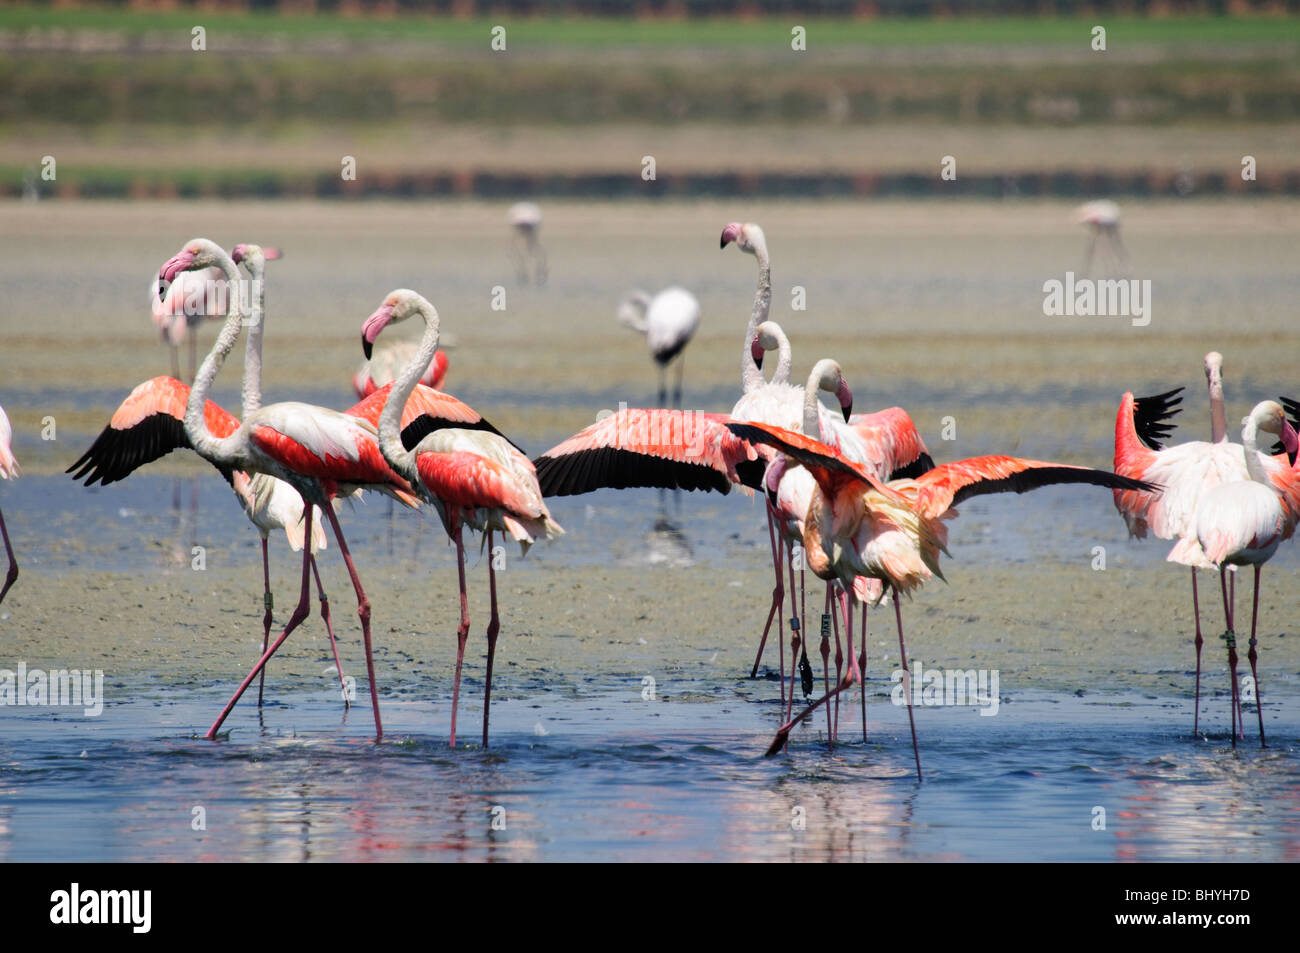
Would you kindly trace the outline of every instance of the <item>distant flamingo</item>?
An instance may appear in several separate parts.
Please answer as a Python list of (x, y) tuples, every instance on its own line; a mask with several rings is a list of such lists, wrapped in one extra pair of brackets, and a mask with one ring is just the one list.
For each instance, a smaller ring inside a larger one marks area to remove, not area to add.
[[(957, 515), (952, 507), (969, 497), (996, 492), (1024, 492), (1051, 484), (1074, 483), (1117, 488), (1151, 490), (1151, 485), (1091, 468), (1001, 456), (977, 457), (938, 466), (916, 478), (881, 482), (869, 471), (820, 441), (777, 427), (755, 423), (731, 423), (729, 429), (744, 440), (768, 443), (808, 469), (818, 485), (804, 520), (803, 542), (808, 566), (822, 579), (837, 580), (843, 589), (842, 600), (861, 599), (864, 591), (857, 577), (877, 578), (893, 589), (905, 693), (919, 778), (921, 770), (910, 701), (910, 675), (902, 630), (900, 598), (936, 575), (941, 576), (939, 556), (946, 552), (947, 532), (945, 521)], [(787, 744), (789, 731), (821, 704), (862, 678), (848, 629), (850, 670), (837, 687), (782, 726), (767, 753), (773, 755)]]
[[(248, 414), (234, 433), (220, 437), (210, 429), (204, 414), (207, 392), (237, 339), (248, 312), (240, 290), (238, 267), (220, 247), (205, 239), (193, 239), (162, 267), (159, 278), (168, 282), (181, 272), (217, 266), (235, 290), (232, 311), (202, 366), (188, 400), (184, 422), (185, 435), (197, 453), (216, 465), (274, 476), (292, 485), (303, 498), (304, 505), (315, 504), (330, 522), (357, 595), (377, 739), (383, 738), (370, 635), (370, 606), (331, 503), (333, 498), (362, 488), (382, 492), (412, 506), (419, 505), (405, 480), (395, 474), (382, 459), (375, 426), (363, 418), (302, 403), (287, 402), (268, 405)], [(308, 613), (310, 552), (305, 548), (300, 599), (285, 629), (249, 673), (205, 736), (211, 740), (246, 689), (292, 631), (301, 623)], [(310, 533), (313, 510), (306, 507), (306, 527)]]
[[(160, 283), (152, 300), (152, 317), (163, 339), (170, 346), (173, 376), (181, 380), (178, 355), (180, 343), (189, 336), (189, 382), (193, 381), (197, 367), (197, 330), (205, 320), (223, 321), (228, 313), (228, 292), (219, 269), (209, 268), (201, 271), (181, 273), (171, 284)], [(264, 261), (278, 259), (282, 255), (277, 248), (261, 248)]]
[(653, 296), (639, 289), (628, 293), (618, 307), (617, 317), (621, 323), (646, 336), (647, 345), (659, 369), (660, 379), (659, 406), (667, 406), (667, 370), (670, 363), (676, 361), (677, 375), (672, 406), (681, 409), (684, 368), (684, 350), (698, 328), (700, 321), (700, 305), (695, 296), (685, 289), (673, 285)]
[(526, 285), (529, 281), (529, 265), (532, 264), (532, 281), (539, 286), (545, 285), (548, 276), (546, 253), (539, 240), (539, 234), (543, 216), (539, 206), (531, 202), (517, 202), (509, 208), (507, 218), (514, 232), (511, 244), (511, 251), (519, 282)]
[[(1221, 484), (1249, 480), (1245, 447), (1227, 441), (1222, 379), (1222, 356), (1217, 352), (1208, 352), (1204, 364), (1211, 405), (1211, 442), (1193, 441), (1164, 449), (1161, 443), (1173, 427), (1164, 422), (1177, 413), (1178, 390), (1139, 400), (1125, 393), (1116, 418), (1114, 467), (1116, 473), (1162, 485), (1159, 493), (1117, 491), (1113, 498), (1133, 537), (1144, 538), (1149, 531), (1158, 538), (1178, 540), (1166, 559), (1191, 567), (1197, 655), (1194, 707), (1194, 735), (1199, 732), (1199, 687), (1203, 638), (1200, 623), (1196, 570), (1214, 568), (1206, 558), (1195, 533), (1195, 514), (1205, 493)], [(1260, 463), (1269, 474), (1289, 511), (1300, 515), (1300, 480), (1293, 475), (1285, 453), (1276, 457), (1264, 456)]]
[[(413, 341), (400, 341), (376, 350), (371, 359), (364, 361), (353, 378), (353, 387), (358, 399), (364, 399), (385, 385), (391, 383), (418, 350), (418, 343)], [(444, 350), (439, 350), (418, 383), (436, 390), (442, 390), (448, 369), (448, 360)]]
[(1229, 596), (1226, 576), (1229, 566), (1253, 565), (1254, 569), (1254, 596), (1248, 657), (1252, 669), (1261, 745), (1266, 747), (1257, 671), (1256, 633), (1259, 601), (1259, 582), (1262, 565), (1272, 557), (1282, 540), (1295, 526), (1294, 516), (1285, 508), (1269, 472), (1261, 462), (1267, 458), (1258, 448), (1257, 435), (1261, 431), (1279, 435), (1287, 452), (1294, 455), (1300, 447), (1296, 432), (1287, 421), (1282, 406), (1272, 400), (1258, 404), (1243, 421), (1242, 443), (1249, 480), (1222, 483), (1206, 491), (1198, 504), (1194, 520), (1196, 538), (1208, 562), (1219, 569), (1227, 630), (1226, 635), (1232, 690), (1232, 736), (1234, 747), (1241, 729), (1234, 612)]
[[(21, 474), (19, 466), (11, 450), (12, 430), (9, 420), (2, 407), (0, 407), (0, 478), (7, 480), (18, 478)], [(5, 596), (18, 577), (19, 571), (5, 523), (0, 510), (0, 534), (3, 538), (9, 564), (4, 585), (0, 590), (0, 604)]]
[[(384, 327), (418, 315), (427, 326), (418, 351), (393, 386), (379, 420), (380, 447), (387, 462), (436, 508), (457, 551), (461, 611), (449, 746), (454, 747), (460, 682), (469, 624), (462, 531), (465, 526), (487, 533), (486, 549), (491, 557), (493, 532), (498, 530), (519, 542), (524, 553), (538, 539), (551, 539), (563, 533), (546, 508), (531, 461), (504, 437), (482, 430), (447, 428), (423, 437), (414, 447), (406, 446), (399, 435), (399, 411), (415, 387), (422, 369), (428, 366), (438, 346), (439, 318), (434, 306), (416, 292), (401, 288), (390, 293), (363, 325), (363, 347), (367, 356)], [(484, 698), (483, 745), (488, 745), (491, 682), (499, 622), (494, 564), (489, 557), (490, 620), (487, 628), (488, 648)]]
[(1127, 260), (1127, 252), (1120, 236), (1120, 210), (1115, 202), (1108, 200), (1096, 200), (1084, 204), (1076, 210), (1077, 220), (1090, 228), (1091, 235), (1082, 272), (1083, 276), (1090, 274), (1093, 257), (1099, 243), (1117, 267), (1123, 267)]

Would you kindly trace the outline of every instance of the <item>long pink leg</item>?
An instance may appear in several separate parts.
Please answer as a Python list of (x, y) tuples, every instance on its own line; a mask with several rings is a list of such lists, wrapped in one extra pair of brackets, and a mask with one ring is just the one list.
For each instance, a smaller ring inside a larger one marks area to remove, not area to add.
[[(264, 568), (264, 615), (263, 619), (264, 631), (263, 654), (265, 654), (269, 644), (269, 634), (273, 617), (273, 597), (270, 586), (269, 573), (268, 540), (264, 535), (261, 544)], [(262, 707), (264, 686), (265, 668), (259, 675), (258, 707)]]
[[(791, 677), (789, 694), (784, 697), (786, 705), (786, 718), (790, 718), (794, 694), (794, 683), (795, 673), (799, 667), (799, 651), (805, 637), (805, 629), (803, 617), (803, 608), (801, 603), (798, 617), (794, 615), (795, 585), (794, 570), (795, 552), (792, 545), (789, 549), (789, 566), (790, 588), (792, 600), (792, 615), (790, 619), (792, 653), (791, 658)], [(800, 599), (803, 597), (802, 575), (803, 569), (800, 570)], [(784, 669), (782, 660), (782, 684), (784, 685)]]
[[(332, 506), (328, 504), (321, 507), (329, 520), (356, 592), (358, 603), (358, 613), (362, 626), (367, 669), (377, 741), (382, 739), (383, 733), (378, 700), (378, 691), (374, 668), (370, 627), (371, 605), (365, 593), (345, 539)], [(311, 563), (310, 544), (310, 524), (307, 525), (304, 549), (308, 554), (308, 562)]]
[[(1240, 693), (1239, 685), (1235, 685), (1236, 692), (1234, 703), (1238, 736), (1244, 740), (1244, 721), (1241, 708)], [(1237, 574), (1233, 572), (1229, 581), (1229, 598), (1231, 605), (1231, 616), (1232, 620), (1230, 627), (1235, 635), (1235, 581)]]
[[(824, 691), (829, 692), (830, 687), (829, 678), (829, 657), (830, 653), (829, 628), (823, 624), (821, 635), (820, 652), (823, 662), (823, 679)], [(826, 593), (823, 620), (828, 616), (838, 641), (838, 622), (835, 612), (835, 607), (832, 603), (832, 585), (828, 582), (826, 586)], [(827, 717), (827, 738), (833, 745), (834, 737), (832, 718), (832, 706), (828, 704), (826, 711)]]
[(865, 672), (867, 661), (867, 616), (868, 606), (864, 600), (861, 611), (861, 648), (859, 658), (859, 668), (861, 675), (861, 705), (863, 742), (867, 742), (866, 715), (867, 701), (865, 687)]
[[(263, 669), (271, 657), (288, 636), (308, 615), (308, 603), (310, 591), (310, 577), (309, 570), (310, 548), (305, 546), (304, 551), (300, 599), (285, 628), (271, 647), (265, 651), (253, 669), (243, 680), (216, 720), (205, 735), (206, 740), (214, 740), (220, 727), (247, 688)], [(304, 500), (306, 508), (305, 523), (307, 540), (311, 537), (312, 514), (310, 505)]]
[(492, 559), (493, 532), (489, 529), (487, 539), (487, 548), (489, 559), (489, 576), (491, 612), (487, 631), (488, 647), (484, 703), (483, 736), (483, 745), (486, 749), (488, 743), (488, 729), (491, 687), (494, 656), (500, 626), (499, 623), (495, 571)]
[(914, 719), (914, 715), (911, 702), (911, 692), (910, 671), (908, 665), (908, 659), (905, 647), (901, 617), (901, 595), (896, 587), (894, 587), (894, 599), (899, 639), (901, 661), (904, 674), (905, 694), (914, 750), (914, 754), (918, 775), (918, 780), (921, 780), (922, 776)]
[(775, 584), (772, 593), (770, 609), (750, 677), (755, 678), (764, 652), (770, 629), (775, 617), (778, 627), (778, 643), (781, 654), (781, 678), (780, 682), (783, 702), (784, 702), (784, 639), (781, 614), (784, 600), (782, 553), (783, 540), (776, 530), (772, 507), (770, 501), (767, 504), (767, 518), (770, 545), (774, 562)]
[(773, 741), (765, 753), (765, 756), (773, 756), (783, 749), (788, 742), (790, 731), (802, 721), (808, 717), (820, 706), (837, 697), (839, 693), (851, 687), (855, 679), (862, 681), (862, 674), (856, 664), (856, 659), (853, 652), (851, 633), (851, 628), (848, 632), (850, 670), (836, 686), (808, 706), (796, 716), (788, 720), (778, 731)]
[(0, 535), (2, 535), (9, 562), (7, 573), (4, 585), (0, 592), (0, 603), (2, 603), (5, 596), (18, 577), (19, 571), (10, 540), (4, 521), (2, 511), (0, 511)]
[(346, 709), (350, 708), (350, 701), (348, 697), (347, 684), (343, 674), (335, 636), (332, 629), (328, 596), (324, 591), (315, 556), (311, 560), (312, 571), (315, 579), (320, 605), (321, 617), (326, 626), (337, 671), (340, 681), (342, 695)]
[(454, 748), (459, 693), (463, 662), (463, 656), (469, 628), (469, 622), (462, 532), (462, 528), (458, 523), (454, 537), (457, 550), (461, 613), (460, 624), (457, 631), (458, 651), (454, 678), (453, 701), (449, 747)]
[(1254, 684), (1255, 700), (1259, 722), (1261, 747), (1266, 747), (1264, 728), (1262, 720), (1262, 700), (1257, 673), (1257, 651), (1256, 630), (1258, 609), (1261, 566), (1256, 563), (1255, 570), (1255, 586), (1251, 636), (1249, 644), (1248, 659), (1251, 666)]
[(1220, 572), (1227, 631), (1224, 637), (1227, 643), (1231, 683), (1231, 691), (1230, 708), (1232, 745), (1236, 746), (1238, 731), (1238, 709), (1237, 698), (1238, 692), (1236, 666), (1237, 662), (1237, 655), (1235, 645), (1235, 632), (1233, 624), (1233, 613), (1229, 597), (1226, 567), (1221, 567)]
[[(852, 602), (841, 597), (839, 607), (844, 615), (845, 634), (851, 646), (852, 622)], [(841, 641), (839, 627), (835, 625), (836, 652), (835, 659), (838, 685), (841, 677), (844, 656)], [(834, 702), (834, 739), (838, 741), (838, 732), (840, 708), (840, 700), (837, 695)]]
[(1198, 735), (1199, 705), (1199, 685), (1201, 670), (1201, 659), (1203, 640), (1199, 619), (1199, 610), (1196, 569), (1192, 567), (1192, 583), (1196, 629), (1195, 647), (1196, 651), (1196, 667), (1194, 725), (1194, 736)]

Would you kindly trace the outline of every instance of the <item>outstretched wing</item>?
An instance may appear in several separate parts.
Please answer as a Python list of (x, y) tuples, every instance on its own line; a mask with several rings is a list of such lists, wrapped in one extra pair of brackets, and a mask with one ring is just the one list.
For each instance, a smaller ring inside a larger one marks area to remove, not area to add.
[(844, 458), (833, 448), (820, 441), (780, 427), (756, 422), (741, 423), (731, 422), (726, 425), (734, 435), (746, 441), (773, 446), (805, 467), (828, 496), (833, 496), (848, 480), (865, 483), (891, 500), (904, 505), (910, 505), (897, 492), (884, 485), (864, 467)]
[[(98, 482), (106, 485), (123, 479), (140, 467), (156, 460), (177, 449), (190, 448), (191, 444), (185, 434), (183, 423), (190, 387), (173, 377), (157, 377), (139, 384), (115, 412), (108, 425), (85, 453), (65, 471), (88, 486)], [(237, 418), (209, 400), (204, 407), (208, 430), (218, 437), (228, 436), (240, 426)], [(228, 481), (232, 476), (223, 470)]]
[[(426, 435), (445, 428), (484, 431), (498, 435), (510, 442), (504, 435), (470, 406), (449, 394), (418, 384), (404, 407), (400, 422), (402, 429), (401, 438), (405, 449), (412, 450)], [(362, 417), (377, 427), (380, 415), (393, 385), (389, 383), (374, 391), (347, 411), (348, 415)], [(511, 441), (511, 445), (523, 451)]]
[(1121, 490), (1154, 491), (1160, 488), (1155, 484), (1118, 475), (1110, 471), (1005, 456), (992, 455), (971, 458), (939, 466), (918, 478), (917, 507), (927, 517), (937, 517), (956, 504), (974, 496), (1007, 492), (1023, 493), (1045, 486), (1057, 484), (1086, 484)]
[(871, 414), (853, 415), (847, 423), (861, 436), (867, 446), (868, 458), (882, 463), (881, 472), (888, 474), (888, 480), (915, 478), (936, 466), (911, 418), (901, 407), (892, 407)]
[(624, 409), (601, 420), (534, 459), (538, 480), (545, 497), (582, 494), (601, 488), (651, 487), (728, 492), (733, 484), (744, 482), (737, 470), (740, 465), (757, 460), (755, 449), (727, 429), (729, 418), (725, 415), (661, 409)]

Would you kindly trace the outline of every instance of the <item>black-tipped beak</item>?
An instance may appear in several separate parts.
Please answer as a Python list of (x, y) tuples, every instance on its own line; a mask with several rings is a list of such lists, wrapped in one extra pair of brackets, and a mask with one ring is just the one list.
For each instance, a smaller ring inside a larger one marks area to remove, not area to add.
[(720, 249), (724, 249), (729, 242), (723, 236), (720, 240), (720, 246), (719, 244)]
[(367, 338), (363, 332), (362, 340), (364, 357), (368, 360), (371, 358), (373, 348), (373, 344)]
[(852, 406), (851, 402), (847, 405), (842, 407), (842, 411), (845, 422), (847, 423), (850, 419), (852, 412)]
[(763, 354), (761, 353), (754, 358), (757, 368), (761, 371), (763, 364)]

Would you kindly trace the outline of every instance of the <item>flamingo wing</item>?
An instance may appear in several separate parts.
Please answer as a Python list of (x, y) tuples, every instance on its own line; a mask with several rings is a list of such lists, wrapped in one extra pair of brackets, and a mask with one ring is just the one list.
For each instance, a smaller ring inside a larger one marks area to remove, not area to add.
[[(484, 431), (502, 437), (518, 450), (523, 451), (471, 407), (453, 396), (418, 383), (403, 410), (400, 424), (402, 429), (401, 438), (405, 449), (412, 450), (429, 434), (447, 428)], [(348, 415), (365, 419), (376, 427), (392, 386), (391, 382), (377, 389), (373, 389), (363, 400), (346, 411)]]
[[(85, 453), (65, 471), (88, 486), (98, 482), (106, 485), (123, 479), (140, 467), (156, 460), (177, 449), (190, 448), (191, 444), (185, 434), (183, 421), (190, 391), (189, 386), (172, 377), (157, 377), (139, 384), (114, 413), (108, 425)], [(208, 428), (216, 437), (227, 437), (239, 428), (239, 420), (210, 400), (205, 404), (205, 416)], [(222, 469), (224, 475), (229, 481), (232, 474)]]
[(918, 486), (916, 506), (923, 515), (935, 519), (953, 506), (970, 497), (1003, 492), (1024, 493), (1044, 486), (1058, 484), (1087, 484), (1122, 490), (1152, 492), (1159, 490), (1157, 485), (1104, 470), (996, 455), (971, 458), (938, 466), (915, 480)]
[(758, 459), (754, 448), (727, 429), (730, 418), (725, 415), (661, 409), (624, 409), (595, 423), (534, 460), (539, 484), (545, 497), (575, 495), (603, 488), (655, 487), (728, 493), (733, 484), (742, 483), (737, 466)]
[(869, 459), (880, 462), (882, 472), (888, 474), (888, 480), (913, 479), (934, 468), (935, 464), (910, 416), (901, 407), (893, 407), (871, 414), (853, 415), (847, 423), (864, 441)]
[(1134, 398), (1132, 411), (1134, 431), (1139, 439), (1150, 449), (1157, 451), (1163, 449), (1163, 443), (1173, 431), (1175, 425), (1167, 422), (1181, 412), (1183, 386), (1149, 397)]
[(776, 426), (757, 422), (737, 423), (726, 424), (733, 433), (745, 441), (773, 446), (795, 460), (809, 470), (828, 497), (834, 497), (847, 482), (854, 481), (866, 484), (893, 502), (908, 506), (908, 502), (898, 493), (883, 484), (865, 467), (845, 458), (829, 445), (800, 433)]

